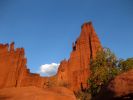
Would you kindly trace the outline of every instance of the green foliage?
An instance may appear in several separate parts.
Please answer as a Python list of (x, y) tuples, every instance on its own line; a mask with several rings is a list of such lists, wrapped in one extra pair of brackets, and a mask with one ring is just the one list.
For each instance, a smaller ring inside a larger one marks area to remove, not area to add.
[(123, 59), (120, 60), (118, 65), (122, 72), (127, 71), (131, 69), (133, 69), (133, 58), (128, 58), (127, 60), (123, 60)]
[(75, 95), (77, 99), (78, 100), (91, 100), (91, 94), (90, 94), (86, 91), (77, 91), (79, 92), (75, 93)]
[(91, 63), (91, 76), (88, 81), (89, 85), (90, 83), (90, 87), (89, 91), (92, 95), (93, 96), (94, 96), (99, 93), (99, 92), (103, 86), (107, 84), (110, 80), (120, 73), (127, 71), (131, 69), (133, 69), (133, 58), (129, 58), (126, 60), (120, 59), (122, 60), (117, 60), (117, 59), (114, 53), (112, 53), (110, 49), (106, 48), (107, 49), (104, 49), (100, 51), (98, 51), (96, 57)]
[(127, 71), (131, 69), (133, 69), (133, 58), (129, 58), (126, 60), (122, 60), (124, 59), (117, 60), (117, 59), (114, 53), (112, 53), (110, 49), (106, 48), (102, 50), (97, 52), (96, 58), (91, 62), (91, 76), (88, 81), (88, 82), (90, 86), (89, 90), (88, 90), (91, 95), (94, 96), (99, 93), (99, 92), (103, 86), (104, 86), (112, 79), (117, 75), (123, 72)]
[(97, 53), (95, 60), (92, 61), (91, 66), (91, 76), (89, 80), (90, 88), (90, 94), (91, 92), (92, 96), (95, 96), (98, 92), (99, 94), (99, 92), (103, 85), (107, 84), (109, 80), (110, 80), (116, 76), (119, 72), (119, 69), (116, 67), (118, 62), (116, 56), (115, 57), (114, 53), (112, 53), (110, 49), (106, 48), (108, 49), (104, 49), (98, 52)]

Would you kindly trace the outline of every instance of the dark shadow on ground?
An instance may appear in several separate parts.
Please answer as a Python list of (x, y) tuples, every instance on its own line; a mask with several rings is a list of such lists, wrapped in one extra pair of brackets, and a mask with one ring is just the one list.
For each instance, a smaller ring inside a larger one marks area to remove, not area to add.
[(11, 96), (0, 95), (0, 100), (6, 100), (11, 99)]
[(91, 99), (94, 100), (133, 100), (133, 93), (128, 94), (120, 96), (121, 97), (116, 96), (116, 94), (115, 93), (111, 91), (106, 88), (103, 88), (100, 92), (100, 93), (96, 95), (96, 96)]

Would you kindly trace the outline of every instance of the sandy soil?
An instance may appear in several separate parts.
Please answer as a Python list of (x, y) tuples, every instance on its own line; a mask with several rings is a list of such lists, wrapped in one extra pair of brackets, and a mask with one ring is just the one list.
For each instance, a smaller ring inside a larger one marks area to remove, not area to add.
[(0, 89), (0, 100), (76, 100), (76, 99), (72, 91), (71, 91), (66, 88), (62, 87), (58, 87), (48, 88), (44, 89), (31, 86), (30, 87), (26, 87), (8, 88)]

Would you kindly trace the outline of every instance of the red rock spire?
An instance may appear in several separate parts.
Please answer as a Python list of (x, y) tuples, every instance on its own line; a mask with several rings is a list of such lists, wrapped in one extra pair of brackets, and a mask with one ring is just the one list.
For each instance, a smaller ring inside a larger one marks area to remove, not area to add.
[[(101, 44), (95, 31), (91, 22), (87, 22), (89, 23), (84, 23), (81, 27), (81, 31), (80, 35), (73, 45), (73, 49), (70, 55), (70, 57), (68, 61), (62, 62), (60, 66), (59, 65), (58, 76), (58, 80), (60, 84), (66, 83), (69, 84), (71, 89), (75, 91), (80, 89), (82, 84), (83, 89), (87, 87), (87, 79), (89, 78), (90, 72), (90, 63), (93, 58), (95, 58), (96, 54), (97, 51), (101, 48), (102, 48)], [(66, 69), (63, 72), (59, 69)]]
[(101, 44), (97, 35), (92, 24), (92, 22), (87, 22), (89, 23), (84, 23), (81, 28), (81, 33), (79, 38), (83, 38), (87, 44), (88, 42), (90, 47), (90, 52), (92, 56), (92, 58), (94, 58), (96, 53), (98, 49), (102, 48)]

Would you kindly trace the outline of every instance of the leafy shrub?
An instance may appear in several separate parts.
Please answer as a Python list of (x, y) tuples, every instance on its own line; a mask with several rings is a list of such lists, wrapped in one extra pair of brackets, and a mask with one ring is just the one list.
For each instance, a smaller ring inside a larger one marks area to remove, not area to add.
[(102, 86), (106, 84), (119, 73), (119, 68), (118, 70), (117, 65), (118, 61), (114, 53), (112, 53), (110, 49), (106, 48), (102, 50), (97, 52), (96, 58), (91, 62), (91, 76), (89, 80), (90, 88), (90, 90), (89, 88), (91, 94), (93, 95), (91, 96), (94, 96), (101, 90)]
[(128, 58), (127, 60), (123, 60), (123, 59), (120, 60), (118, 65), (120, 69), (122, 72), (127, 71), (131, 69), (133, 69), (133, 58)]

